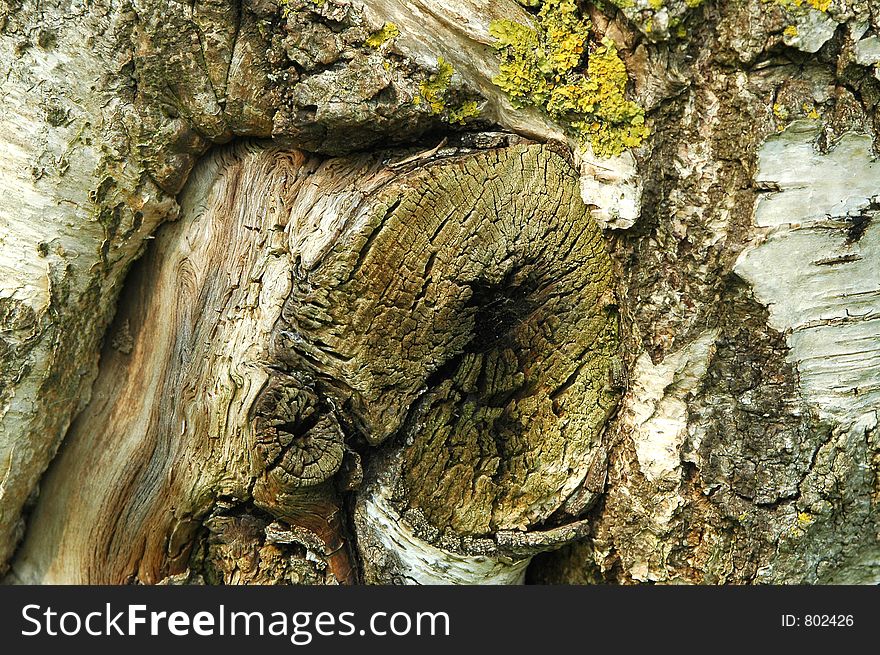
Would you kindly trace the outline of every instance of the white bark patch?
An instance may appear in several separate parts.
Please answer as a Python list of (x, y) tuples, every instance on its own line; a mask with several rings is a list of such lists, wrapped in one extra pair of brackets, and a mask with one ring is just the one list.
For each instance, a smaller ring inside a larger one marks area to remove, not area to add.
[(688, 407), (706, 374), (721, 331), (714, 329), (703, 332), (698, 338), (679, 350), (668, 354), (656, 365), (645, 352), (635, 363), (631, 385), (621, 412), (624, 429), (630, 432), (637, 459), (638, 468), (648, 484), (643, 485), (633, 477), (610, 486), (608, 504), (626, 512), (627, 520), (640, 527), (638, 533), (615, 545), (632, 579), (643, 582), (671, 581), (678, 577), (669, 562), (671, 554), (676, 547), (681, 524), (681, 511), (688, 503), (683, 487), (682, 463), (687, 440), (695, 426), (688, 426)]
[(871, 154), (871, 137), (847, 133), (827, 156), (816, 151), (813, 145), (819, 128), (800, 122), (768, 140), (759, 153), (758, 185), (775, 190), (758, 200), (754, 218), (757, 231), (756, 243), (741, 254), (734, 270), (751, 284), (758, 300), (768, 306), (771, 327), (785, 333), (790, 349), (789, 360), (798, 366), (800, 389), (806, 399), (816, 405), (823, 416), (851, 421), (880, 404), (880, 222), (871, 202), (880, 188), (880, 165)]
[(854, 54), (857, 63), (861, 65), (872, 65), (880, 62), (880, 37), (872, 36), (857, 42), (854, 46)]
[(365, 499), (365, 515), (372, 531), (389, 553), (393, 553), (398, 564), (397, 571), (405, 584), (427, 585), (438, 584), (467, 585), (501, 585), (522, 584), (530, 557), (517, 560), (501, 557), (464, 555), (441, 549), (418, 537), (412, 528), (389, 503), (385, 493), (380, 489)]
[(602, 228), (627, 229), (634, 225), (641, 211), (642, 181), (637, 174), (635, 160), (631, 153), (626, 152), (616, 157), (602, 159), (594, 158), (590, 152), (583, 153), (579, 166), (581, 189), (581, 195), (585, 203), (594, 206), (593, 216)]
[[(676, 210), (669, 218), (673, 225), (675, 234), (694, 243), (697, 236), (688, 226), (705, 223), (705, 237), (699, 247), (706, 251), (718, 243), (723, 243), (727, 236), (727, 229), (737, 200), (735, 194), (731, 194), (720, 204), (709, 196), (710, 190), (723, 183), (724, 166), (718, 161), (711, 145), (713, 136), (719, 129), (719, 112), (722, 102), (711, 89), (704, 89), (701, 95), (689, 94), (683, 110), (682, 123), (699, 136), (692, 139), (681, 139), (677, 144), (677, 152), (670, 162), (680, 179), (689, 181), (690, 186), (700, 195), (693, 199), (683, 197), (678, 190), (673, 190), (671, 198), (675, 203)], [(738, 88), (742, 88), (746, 83), (738, 75), (736, 82)], [(710, 205), (715, 205), (715, 212), (704, 212), (703, 208)]]
[[(38, 12), (55, 35), (54, 46), (21, 48), (21, 33), (0, 31), (0, 278), (0, 305), (10, 301), (34, 311), (35, 323), (22, 329), (4, 332), (3, 340), (19, 346), (26, 342), (34, 344), (22, 354), (7, 354), (0, 368), (17, 372), (14, 381), (0, 387), (0, 471), (5, 471), (0, 491), (0, 570), (4, 565), (18, 538), (20, 512), (51, 458), (74, 412), (87, 401), (97, 359), (91, 348), (110, 310), (115, 286), (147, 236), (162, 221), (176, 214), (176, 204), (150, 184), (141, 184), (142, 168), (136, 161), (124, 166), (105, 165), (121, 157), (116, 148), (128, 139), (120, 101), (98, 89), (105, 79), (115, 79), (122, 63), (113, 61), (112, 35), (121, 13), (72, 2), (61, 14), (57, 8), (34, 9), (34, 3), (24, 3), (17, 11), (26, 25), (28, 12)], [(101, 207), (93, 193), (107, 176), (115, 179), (114, 199), (140, 212), (140, 225), (124, 221), (118, 232), (132, 231), (127, 239), (111, 239), (98, 219)], [(87, 307), (92, 328), (71, 328), (70, 323)], [(86, 298), (91, 284), (101, 283), (100, 303)], [(61, 363), (79, 351), (75, 366)], [(104, 241), (110, 249), (105, 263), (101, 245)], [(50, 386), (45, 380), (57, 376)]]
[(838, 25), (838, 21), (823, 12), (815, 10), (811, 10), (801, 16), (795, 16), (794, 25), (796, 32), (784, 34), (784, 41), (786, 45), (797, 48), (803, 52), (814, 53), (818, 51), (834, 34)]
[(643, 353), (636, 363), (631, 394), (633, 400), (630, 406), (631, 418), (629, 422), (633, 427), (632, 437), (642, 472), (650, 482), (666, 482), (677, 485), (679, 481), (678, 470), (681, 464), (680, 449), (687, 435), (687, 410), (689, 397), (695, 390), (706, 373), (718, 334), (717, 329), (706, 332), (683, 349), (670, 354), (655, 366), (647, 353)]

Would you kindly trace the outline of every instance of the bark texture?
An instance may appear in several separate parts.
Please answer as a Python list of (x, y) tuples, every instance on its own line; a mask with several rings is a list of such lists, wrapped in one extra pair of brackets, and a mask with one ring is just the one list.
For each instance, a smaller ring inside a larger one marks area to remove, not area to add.
[(870, 0), (797, 3), (767, 0), (544, 2), (547, 11), (574, 12), (591, 25), (571, 70), (548, 84), (605, 86), (596, 63), (613, 44), (630, 76), (629, 97), (645, 109), (652, 135), (642, 146), (612, 158), (597, 157), (571, 122), (548, 105), (515, 102), (500, 81), (499, 25), (517, 25), (540, 41), (545, 23), (532, 1), (263, 0), (43, 2), (0, 2), (0, 561), (10, 581), (299, 583), (400, 582), (515, 582), (864, 583), (880, 581), (880, 429), (880, 325), (877, 132), (880, 97), (880, 7)]

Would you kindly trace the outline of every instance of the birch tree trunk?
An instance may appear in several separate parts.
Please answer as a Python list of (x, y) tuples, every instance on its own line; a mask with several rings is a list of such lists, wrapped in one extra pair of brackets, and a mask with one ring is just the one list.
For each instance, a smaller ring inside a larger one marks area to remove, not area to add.
[(10, 583), (701, 583), (877, 583), (880, 579), (880, 164), (876, 159), (880, 90), (880, 6), (872, 0), (608, 0), (604, 2), (483, 0), (93, 0), (0, 0), (0, 569)]

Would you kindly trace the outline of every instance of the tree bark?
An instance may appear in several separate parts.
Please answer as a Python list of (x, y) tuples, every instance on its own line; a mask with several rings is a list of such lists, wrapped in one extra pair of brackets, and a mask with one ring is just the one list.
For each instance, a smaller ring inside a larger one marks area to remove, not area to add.
[[(0, 561), (9, 582), (310, 584), (391, 583), (868, 583), (880, 581), (880, 442), (880, 323), (877, 122), (880, 93), (880, 7), (867, 0), (795, 3), (762, 0), (579, 2), (332, 0), (0, 3), (2, 95), (0, 186)], [(571, 36), (576, 57), (564, 74), (527, 80), (534, 90), (521, 96), (509, 76), (525, 55), (500, 45), (507, 33), (527, 34), (542, 48)], [(608, 153), (618, 117), (643, 107), (651, 136)], [(629, 106), (613, 94), (616, 52), (627, 69)], [(553, 108), (586, 89), (594, 93), (588, 109)]]

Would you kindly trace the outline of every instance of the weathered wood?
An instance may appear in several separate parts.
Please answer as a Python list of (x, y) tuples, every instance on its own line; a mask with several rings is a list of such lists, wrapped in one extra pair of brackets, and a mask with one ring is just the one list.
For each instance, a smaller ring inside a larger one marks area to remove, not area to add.
[(291, 283), (285, 231), (292, 215), (313, 208), (294, 204), (298, 191), (308, 187), (319, 162), (297, 153), (255, 152), (242, 145), (241, 155), (219, 154), (204, 163), (181, 198), (182, 218), (168, 227), (139, 266), (102, 353), (102, 371), (89, 406), (78, 418), (54, 467), (46, 479), (29, 536), (21, 550), (14, 572), (21, 580), (101, 583), (137, 580), (150, 583), (185, 570), (202, 520), (218, 501), (226, 500), (230, 521), (243, 520), (236, 512), (238, 499), (249, 498), (249, 486), (266, 465), (249, 426), (256, 399), (270, 380), (268, 349), (273, 328)]
[(594, 222), (577, 198), (577, 179), (560, 157), (536, 145), (460, 154), (454, 151), (399, 167), (382, 165), (383, 155), (322, 161), (297, 153), (243, 146), (216, 154), (200, 167), (181, 198), (182, 218), (164, 230), (136, 272), (106, 346), (92, 402), (78, 418), (43, 487), (30, 531), (13, 568), (17, 580), (47, 582), (153, 582), (190, 570), (229, 581), (284, 579), (284, 571), (266, 571), (261, 557), (247, 572), (230, 570), (219, 544), (265, 540), (270, 519), (300, 533), (299, 546), (315, 551), (340, 583), (354, 580), (341, 514), (341, 497), (332, 481), (352, 447), (395, 439), (392, 449), (402, 446), (402, 513), (415, 510), (448, 542), (453, 534), (485, 537), (542, 525), (582, 483), (616, 397), (607, 372), (615, 356), (617, 323), (607, 254)]
[[(0, 160), (0, 471), (0, 571), (4, 568), (23, 531), (22, 513), (75, 415), (85, 406), (96, 374), (101, 338), (112, 317), (123, 277), (159, 225), (179, 215), (176, 197), (195, 162), (212, 143), (223, 143), (235, 137), (267, 137), (315, 151), (341, 153), (385, 143), (406, 143), (440, 124), (444, 115), (419, 99), (421, 85), (437, 67), (437, 56), (398, 50), (393, 41), (374, 48), (366, 40), (388, 19), (369, 15), (361, 3), (337, 0), (324, 3), (245, 0), (156, 0), (76, 2), (0, 2), (0, 137), (5, 145)], [(479, 100), (492, 69), (453, 75), (448, 95)], [(554, 129), (537, 113), (508, 109), (506, 114), (527, 132), (547, 134)], [(464, 59), (486, 47), (463, 34), (455, 48)], [(483, 18), (523, 14), (516, 4), (505, 0)], [(485, 121), (498, 113), (481, 99)], [(505, 100), (496, 93), (491, 107)]]
[[(392, 455), (371, 469), (394, 493), (377, 488), (362, 496), (364, 503), (388, 503), (411, 524), (428, 525), (449, 549), (463, 536), (487, 537), (501, 531), (523, 531), (543, 524), (582, 485), (598, 446), (598, 437), (616, 401), (608, 371), (617, 355), (616, 314), (608, 260), (598, 230), (578, 196), (578, 183), (562, 159), (534, 148), (516, 147), (433, 164), (423, 163), (372, 199), (373, 209), (356, 211), (347, 229), (321, 260), (301, 262), (301, 277), (285, 309), (280, 356), (296, 368), (309, 368), (361, 435), (374, 446), (392, 437), (401, 451), (399, 462)], [(374, 533), (386, 526), (371, 524), (373, 513), (363, 510), (358, 543), (380, 543)], [(378, 579), (394, 579), (395, 565), (386, 570)]]

